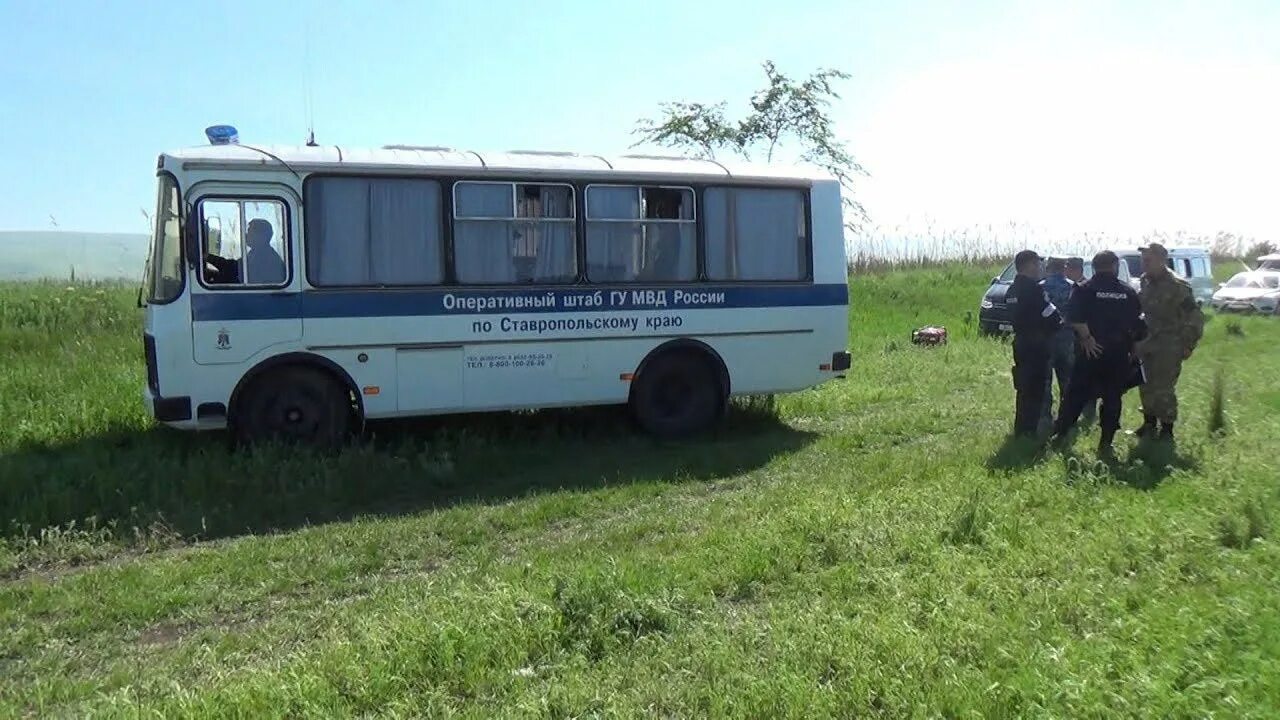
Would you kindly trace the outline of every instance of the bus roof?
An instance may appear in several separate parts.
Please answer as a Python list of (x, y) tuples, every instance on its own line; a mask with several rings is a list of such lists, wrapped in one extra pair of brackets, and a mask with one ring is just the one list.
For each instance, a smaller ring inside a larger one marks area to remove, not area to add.
[(669, 156), (639, 155), (604, 156), (563, 152), (522, 151), (492, 152), (465, 151), (436, 147), (393, 145), (377, 149), (365, 149), (334, 146), (255, 146), (231, 144), (197, 146), (163, 153), (159, 162), (172, 168), (168, 158), (185, 168), (260, 168), (285, 164), (297, 171), (318, 172), (436, 172), (474, 175), (516, 173), (534, 176), (579, 176), (678, 177), (737, 180), (770, 183), (790, 183), (834, 180), (819, 168), (709, 160)]
[[(1196, 247), (1192, 246), (1178, 247), (1165, 247), (1170, 256), (1179, 255), (1206, 255), (1210, 254), (1210, 250), (1205, 247)], [(1112, 250), (1118, 255), (1124, 257), (1141, 255), (1141, 249), (1136, 247), (1122, 250)]]

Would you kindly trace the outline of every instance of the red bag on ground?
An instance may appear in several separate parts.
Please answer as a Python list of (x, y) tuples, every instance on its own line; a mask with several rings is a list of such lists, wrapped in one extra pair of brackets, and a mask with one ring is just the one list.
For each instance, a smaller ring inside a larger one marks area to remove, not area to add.
[(928, 346), (933, 346), (946, 344), (947, 340), (947, 331), (945, 327), (937, 326), (925, 326), (914, 330), (911, 335), (911, 340), (913, 344)]

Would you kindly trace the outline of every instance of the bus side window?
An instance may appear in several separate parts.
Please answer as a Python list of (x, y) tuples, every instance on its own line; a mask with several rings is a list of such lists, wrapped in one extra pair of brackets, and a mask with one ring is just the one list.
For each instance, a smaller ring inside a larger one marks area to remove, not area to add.
[(604, 184), (588, 186), (586, 190), (586, 250), (588, 279), (594, 282), (688, 282), (696, 279), (697, 271), (694, 193), (692, 188)]
[(270, 200), (204, 199), (199, 204), (201, 235), (201, 278), (206, 285), (225, 287), (279, 287), (288, 283), (289, 247), (285, 210), (282, 202)]
[(792, 281), (805, 279), (809, 269), (809, 240), (807, 236), (804, 195), (801, 191), (781, 188), (742, 188), (713, 186), (705, 190), (703, 207), (706, 269), (708, 279), (714, 281)]
[(527, 284), (538, 283), (561, 284), (573, 282), (577, 275), (576, 234), (574, 191), (572, 186), (558, 183), (521, 183), (478, 181), (461, 181), (454, 184), (454, 266), (458, 281), (464, 284)]

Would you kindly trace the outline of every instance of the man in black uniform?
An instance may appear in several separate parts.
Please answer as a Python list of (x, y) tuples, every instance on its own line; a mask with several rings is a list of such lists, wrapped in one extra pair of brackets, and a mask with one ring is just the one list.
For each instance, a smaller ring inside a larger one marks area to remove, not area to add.
[(1014, 430), (1016, 436), (1036, 437), (1048, 378), (1052, 339), (1062, 323), (1058, 310), (1049, 300), (1039, 281), (1041, 273), (1041, 259), (1035, 251), (1025, 250), (1016, 254), (1014, 262), (1018, 274), (1006, 295), (1006, 302), (1010, 308), (1014, 330), (1013, 353), (1014, 357), (1013, 378), (1016, 395)]
[(1111, 454), (1113, 438), (1119, 427), (1123, 394), (1130, 386), (1134, 371), (1134, 344), (1146, 334), (1138, 293), (1117, 278), (1119, 258), (1108, 250), (1093, 257), (1094, 276), (1076, 288), (1072, 295), (1068, 319), (1080, 340), (1070, 382), (1054, 428), (1054, 436), (1065, 437), (1075, 425), (1086, 404), (1101, 398), (1099, 455)]

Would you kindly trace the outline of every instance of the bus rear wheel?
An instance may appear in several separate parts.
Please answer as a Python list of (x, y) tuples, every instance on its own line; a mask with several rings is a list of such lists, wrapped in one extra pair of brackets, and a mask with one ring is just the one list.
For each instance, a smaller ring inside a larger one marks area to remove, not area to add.
[(630, 401), (632, 412), (641, 428), (652, 435), (664, 439), (676, 439), (691, 436), (709, 429), (719, 418), (724, 406), (724, 393), (713, 367), (708, 359), (694, 352), (666, 352), (649, 361), (634, 382)]
[(233, 419), (233, 428), (237, 442), (248, 445), (264, 441), (271, 441), (329, 447), (340, 445), (350, 434), (352, 416), (350, 399), (346, 388), (324, 371), (307, 367), (290, 367), (271, 371), (255, 379), (238, 400)]

